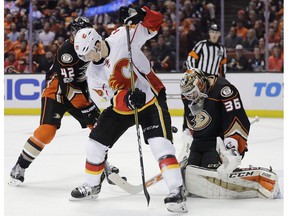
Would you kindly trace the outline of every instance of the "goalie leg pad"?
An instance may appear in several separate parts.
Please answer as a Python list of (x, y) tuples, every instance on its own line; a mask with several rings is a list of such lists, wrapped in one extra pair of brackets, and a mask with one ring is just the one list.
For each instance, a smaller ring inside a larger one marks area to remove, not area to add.
[(190, 165), (186, 167), (185, 182), (187, 191), (191, 193), (202, 197), (209, 198), (239, 199), (244, 198), (254, 198), (258, 197), (265, 198), (276, 198), (279, 192), (279, 188), (277, 182), (277, 178), (276, 174), (264, 168), (253, 168), (239, 169), (231, 174), (226, 178), (221, 178), (218, 173), (214, 170), (213, 170)]

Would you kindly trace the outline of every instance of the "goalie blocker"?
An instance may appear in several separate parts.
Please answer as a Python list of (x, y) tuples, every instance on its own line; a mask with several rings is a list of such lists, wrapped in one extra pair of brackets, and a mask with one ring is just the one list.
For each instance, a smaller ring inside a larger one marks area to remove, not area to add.
[(276, 174), (270, 169), (259, 167), (240, 168), (236, 170), (230, 174), (226, 177), (220, 177), (216, 170), (209, 169), (191, 165), (186, 166), (185, 176), (186, 190), (190, 193), (201, 197), (208, 198), (230, 199), (255, 198), (259, 197), (260, 198), (276, 199), (280, 193), (278, 183), (278, 179)]

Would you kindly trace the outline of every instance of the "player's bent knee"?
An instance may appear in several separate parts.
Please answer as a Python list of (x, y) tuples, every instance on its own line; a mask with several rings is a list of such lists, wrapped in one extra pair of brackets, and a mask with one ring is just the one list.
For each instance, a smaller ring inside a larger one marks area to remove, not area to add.
[(175, 156), (175, 149), (173, 145), (170, 140), (167, 139), (162, 137), (155, 137), (157, 138), (152, 138), (148, 139), (148, 142), (150, 146), (151, 150), (153, 154), (156, 159), (157, 160), (158, 160), (162, 157), (166, 155), (171, 155)]
[(109, 147), (105, 146), (99, 142), (92, 139), (89, 139), (87, 143), (86, 144), (86, 148), (85, 148), (87, 160), (93, 163), (101, 163), (105, 160), (106, 154), (108, 150), (108, 148)]
[(46, 145), (50, 143), (53, 139), (55, 135), (57, 130), (57, 126), (56, 125), (44, 124), (42, 125), (40, 125), (34, 132), (34, 134), (32, 138), (37, 142), (35, 143), (43, 144), (41, 145)]

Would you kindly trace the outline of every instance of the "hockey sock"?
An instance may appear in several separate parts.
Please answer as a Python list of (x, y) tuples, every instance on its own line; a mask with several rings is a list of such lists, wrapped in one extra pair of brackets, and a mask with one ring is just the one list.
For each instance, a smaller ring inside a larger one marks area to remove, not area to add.
[(57, 129), (55, 125), (43, 124), (38, 127), (34, 132), (33, 136), (28, 139), (24, 146), (21, 154), (18, 159), (17, 163), (23, 168), (27, 169), (34, 160), (41, 152), (45, 146), (45, 145), (49, 144), (54, 137)]
[(159, 166), (161, 170), (162, 174), (163, 177), (169, 189), (169, 191), (171, 191), (176, 188), (184, 184), (183, 183), (180, 167), (180, 166), (175, 156), (173, 155), (168, 155), (161, 157), (159, 160)]
[(94, 164), (86, 160), (85, 173), (86, 171), (86, 183), (91, 186), (95, 186), (100, 184), (103, 180), (105, 178), (101, 178), (102, 175), (104, 171), (105, 167), (105, 161), (99, 164)]
[(33, 142), (31, 138), (29, 138), (25, 144), (23, 148), (22, 152), (18, 159), (17, 163), (23, 168), (25, 169), (28, 168), (35, 158), (39, 155), (43, 148), (40, 147)]

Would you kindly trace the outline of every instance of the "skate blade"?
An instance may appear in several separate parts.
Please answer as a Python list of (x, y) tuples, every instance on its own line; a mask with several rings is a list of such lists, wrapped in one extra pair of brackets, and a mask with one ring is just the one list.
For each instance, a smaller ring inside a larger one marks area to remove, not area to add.
[(69, 199), (69, 201), (76, 201), (91, 200), (95, 200), (99, 197), (98, 193), (97, 195), (91, 195), (86, 197), (80, 198), (76, 198), (71, 196)]
[(21, 185), (23, 182), (17, 179), (11, 178), (8, 183), (9, 185), (17, 187)]
[(183, 203), (166, 203), (167, 210), (171, 212), (178, 213), (187, 213), (188, 211), (187, 207), (185, 202), (181, 202)]

